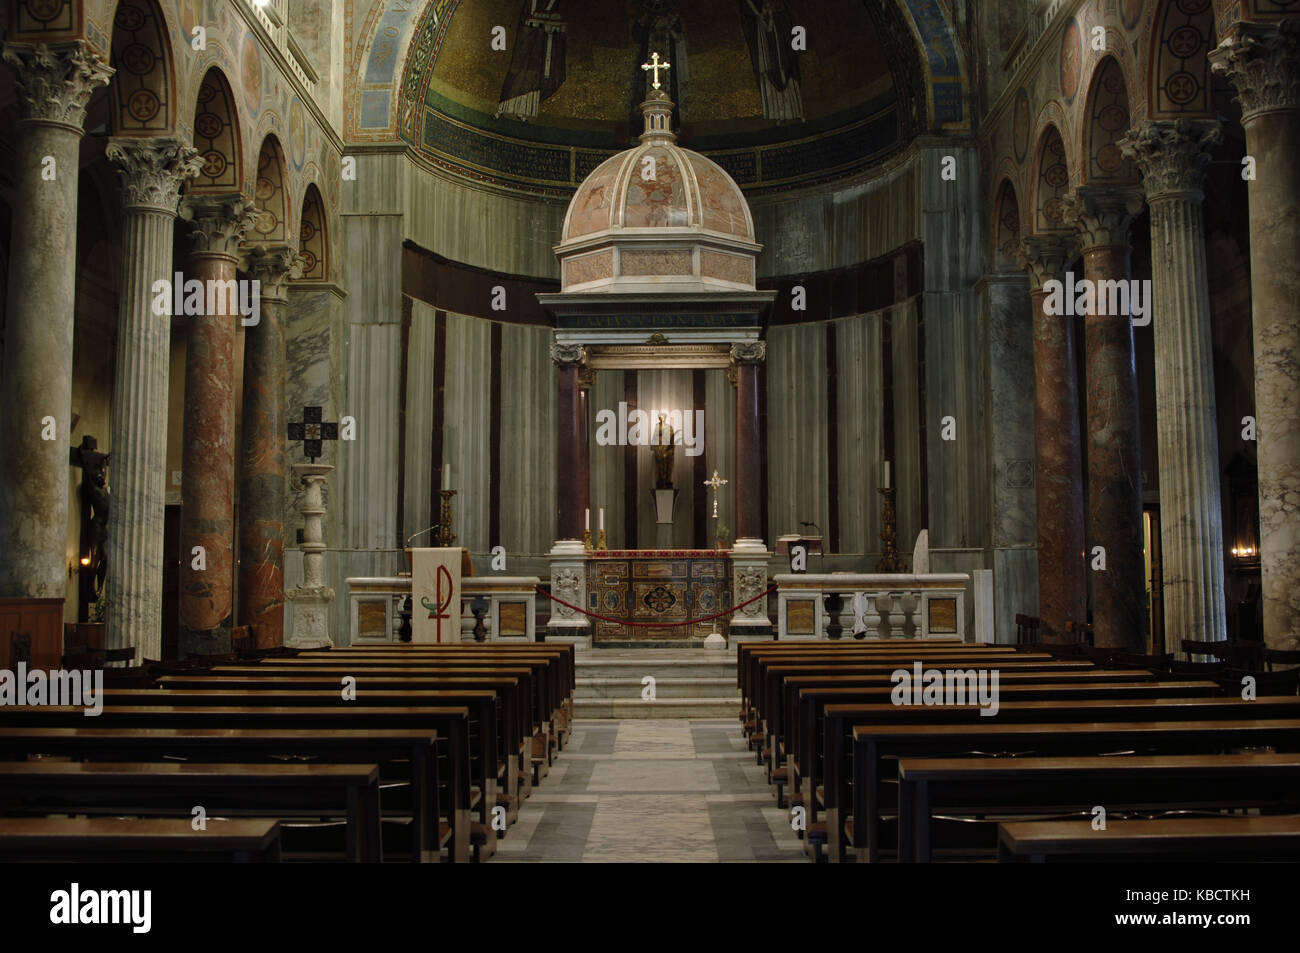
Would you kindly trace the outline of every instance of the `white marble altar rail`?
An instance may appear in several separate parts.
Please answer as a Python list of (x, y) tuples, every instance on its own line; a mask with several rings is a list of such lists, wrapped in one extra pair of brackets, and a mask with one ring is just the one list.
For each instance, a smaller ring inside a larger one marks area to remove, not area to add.
[(971, 576), (964, 573), (935, 574), (833, 573), (774, 574), (773, 580), (778, 587), (778, 639), (811, 640), (827, 638), (827, 627), (832, 621), (825, 601), (830, 594), (840, 594), (843, 603), (837, 614), (842, 638), (851, 638), (857, 633), (864, 633), (863, 639), (902, 638), (965, 638), (965, 592)]
[[(533, 576), (462, 577), (462, 642), (473, 641), (474, 618), (469, 609), (470, 602), (481, 595), (488, 600), (489, 605), (485, 620), (488, 642), (535, 641), (536, 586), (541, 584), (540, 578)], [(411, 576), (351, 577), (347, 579), (351, 644), (379, 641), (396, 641), (400, 621), (397, 607), (398, 599), (411, 594)], [(382, 605), (384, 613), (382, 630), (377, 626), (362, 632), (361, 618), (364, 604)], [(508, 618), (523, 622), (521, 632), (515, 624), (506, 624), (507, 633), (503, 634), (502, 611), (504, 607)]]

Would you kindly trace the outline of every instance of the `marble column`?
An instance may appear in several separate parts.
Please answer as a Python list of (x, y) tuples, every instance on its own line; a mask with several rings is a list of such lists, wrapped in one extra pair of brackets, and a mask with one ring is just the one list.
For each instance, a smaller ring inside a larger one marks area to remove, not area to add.
[(1034, 337), (1035, 471), (1036, 532), (1038, 552), (1037, 568), (1040, 632), (1045, 641), (1065, 641), (1065, 623), (1086, 621), (1087, 591), (1084, 539), (1083, 489), (1074, 326), (1071, 316), (1048, 314), (1044, 306), (1048, 295), (1043, 286), (1049, 281), (1061, 281), (1073, 247), (1072, 238), (1060, 235), (1031, 236), (1022, 240), (1021, 263), (1028, 270)]
[(560, 540), (582, 540), (584, 515), (581, 503), (582, 497), (579, 487), (583, 456), (582, 439), (585, 428), (581, 418), (582, 402), (579, 385), (580, 366), (585, 357), (585, 350), (581, 345), (555, 344), (552, 348), (552, 358), (557, 368), (558, 389), (557, 412), (557, 521), (556, 538)]
[(171, 138), (113, 138), (105, 151), (121, 176), (124, 213), (122, 267), (112, 425), (112, 504), (108, 526), (106, 644), (110, 648), (135, 647), (138, 659), (161, 659), (166, 455), (171, 330), (170, 305), (162, 316), (153, 311), (155, 281), (172, 281), (173, 235), (182, 182), (196, 175), (203, 163), (195, 149)]
[[(1135, 357), (1131, 317), (1129, 313), (1105, 314), (1098, 295), (1098, 305), (1085, 317), (1088, 445), (1088, 515), (1087, 564), (1092, 575), (1094, 643), (1098, 646), (1142, 653), (1147, 649), (1147, 627), (1142, 516), (1141, 453)], [(1066, 200), (1066, 216), (1078, 229), (1086, 279), (1099, 288), (1102, 281), (1129, 281), (1131, 249), (1128, 236), (1130, 225), (1142, 207), (1142, 194), (1135, 188), (1106, 186), (1077, 188)], [(1104, 550), (1105, 568), (1092, 569), (1099, 545)]]
[[(181, 558), (179, 655), (183, 656), (229, 652), (233, 594), (234, 400), (233, 387), (234, 355), (239, 318), (237, 295), (216, 313), (185, 316), (189, 326), (183, 430)], [(183, 200), (181, 216), (192, 223), (193, 249), (186, 263), (185, 280), (197, 279), (210, 289), (210, 282), (235, 280), (239, 241), (252, 223), (255, 209), (241, 197), (198, 195)]]
[(1183, 639), (1222, 640), (1227, 638), (1221, 497), (1210, 307), (1202, 214), (1204, 170), (1210, 160), (1209, 150), (1223, 137), (1217, 120), (1145, 121), (1121, 142), (1121, 148), (1141, 169), (1150, 212), (1153, 296), (1151, 318), (1156, 352), (1155, 373), (1161, 519), (1162, 587), (1167, 645), (1176, 649)]
[(1264, 637), (1269, 648), (1300, 650), (1300, 352), (1300, 323), (1297, 319), (1297, 303), (1300, 299), (1300, 118), (1300, 17), (1273, 24), (1237, 22), (1210, 56), (1213, 69), (1229, 78), (1238, 91), (1249, 156), (1255, 160), (1255, 178), (1248, 182), (1252, 309), (1255, 373), (1255, 414), (1257, 423), (1260, 535)]
[(96, 88), (105, 84), (113, 72), (80, 41), (56, 45), (6, 43), (2, 57), (14, 69), (18, 133), (12, 170), (13, 211), (0, 395), (0, 596), (64, 598), (67, 578), (65, 543), (68, 533), (69, 456), (73, 349), (79, 151), (87, 102)]
[[(558, 384), (557, 419), (557, 473), (556, 488), (557, 510), (556, 540), (550, 553), (551, 592), (571, 606), (584, 606), (586, 602), (586, 553), (583, 540), (583, 512), (578, 484), (582, 458), (581, 440), (584, 430), (580, 414), (582, 406), (579, 383), (580, 366), (586, 358), (585, 350), (580, 344), (552, 344), (551, 357), (557, 368)], [(553, 641), (573, 641), (578, 648), (590, 648), (590, 626), (587, 617), (567, 606), (552, 601), (547, 639)]]
[(767, 613), (767, 599), (748, 602), (767, 588), (767, 561), (770, 555), (762, 538), (761, 510), (762, 474), (759, 423), (759, 365), (766, 357), (766, 343), (762, 341), (746, 341), (732, 345), (730, 353), (736, 373), (736, 458), (734, 475), (736, 510), (736, 538), (731, 554), (733, 579), (732, 606), (750, 603), (732, 615), (729, 624), (730, 634), (759, 635), (770, 631), (771, 623)]
[(274, 647), (284, 643), (284, 550), (283, 529), (286, 501), (285, 449), (287, 426), (285, 412), (286, 363), (284, 320), (287, 307), (286, 284), (297, 268), (297, 251), (286, 245), (253, 245), (246, 250), (242, 270), (261, 285), (259, 322), (246, 328), (244, 351), (242, 445), (239, 473), (239, 624), (254, 626), (253, 635), (258, 648)]

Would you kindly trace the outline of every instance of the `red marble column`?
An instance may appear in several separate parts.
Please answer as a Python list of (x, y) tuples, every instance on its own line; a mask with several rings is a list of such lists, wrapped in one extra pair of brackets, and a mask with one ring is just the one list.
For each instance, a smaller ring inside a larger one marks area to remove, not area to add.
[(244, 352), (242, 446), (239, 476), (239, 623), (254, 626), (253, 634), (260, 649), (284, 644), (284, 553), (283, 524), (286, 501), (285, 443), (286, 439), (285, 390), (286, 363), (284, 330), (285, 286), (297, 259), (296, 251), (287, 246), (253, 246), (246, 254), (243, 271), (260, 283), (260, 316), (257, 324), (246, 327)]
[(1022, 241), (1022, 265), (1029, 270), (1034, 333), (1035, 443), (1039, 614), (1042, 638), (1047, 641), (1064, 640), (1066, 621), (1086, 621), (1087, 587), (1085, 574), (1082, 470), (1073, 317), (1046, 314), (1044, 283), (1061, 279), (1070, 254), (1070, 240), (1060, 236), (1034, 236)]
[[(234, 416), (233, 367), (238, 321), (238, 297), (231, 303), (228, 295), (224, 313), (185, 316), (189, 329), (187, 350), (183, 442), (179, 652), (181, 656), (229, 652), (233, 578)], [(238, 196), (191, 196), (182, 203), (182, 217), (193, 224), (194, 249), (187, 261), (185, 280), (198, 279), (208, 288), (208, 281), (234, 281), (239, 240), (252, 222), (251, 208)]]
[(762, 535), (761, 520), (761, 472), (759, 418), (758, 365), (765, 357), (766, 342), (756, 341), (732, 345), (731, 355), (736, 367), (736, 434), (735, 441), (736, 463), (734, 472), (736, 509), (736, 540), (760, 540)]
[[(1141, 450), (1133, 334), (1130, 314), (1101, 314), (1100, 300), (1086, 320), (1086, 359), (1088, 446), (1088, 567), (1092, 574), (1094, 643), (1098, 646), (1145, 652), (1148, 643), (1142, 522)], [(1127, 230), (1144, 203), (1139, 189), (1085, 187), (1077, 189), (1067, 202), (1067, 214), (1077, 225), (1083, 251), (1085, 278), (1093, 282), (1130, 280), (1130, 248)], [(1104, 548), (1105, 570), (1093, 568), (1098, 546)]]
[(579, 366), (586, 355), (582, 345), (556, 344), (552, 348), (552, 358), (557, 367), (558, 387), (557, 414), (557, 476), (556, 489), (557, 511), (556, 540), (583, 540), (583, 526), (582, 494), (578, 488), (582, 464), (582, 437), (585, 429), (580, 416), (582, 407), (579, 384)]

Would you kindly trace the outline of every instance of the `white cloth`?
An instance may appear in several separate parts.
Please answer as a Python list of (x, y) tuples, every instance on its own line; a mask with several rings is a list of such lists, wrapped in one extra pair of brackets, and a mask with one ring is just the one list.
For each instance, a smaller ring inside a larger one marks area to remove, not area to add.
[(412, 590), (414, 600), (412, 618), (412, 643), (454, 643), (460, 641), (461, 567), (462, 551), (459, 547), (449, 548), (417, 548), (412, 550)]

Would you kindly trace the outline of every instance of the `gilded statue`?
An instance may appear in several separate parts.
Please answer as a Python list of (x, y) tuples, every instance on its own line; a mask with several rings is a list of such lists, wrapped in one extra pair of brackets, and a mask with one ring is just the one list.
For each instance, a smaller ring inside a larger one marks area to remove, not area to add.
[[(673, 485), (672, 481), (675, 450), (675, 432), (671, 425), (666, 423), (666, 414), (660, 412), (658, 434), (652, 448), (655, 465), (655, 489), (670, 489)], [(665, 425), (667, 429), (667, 435), (665, 440)]]

